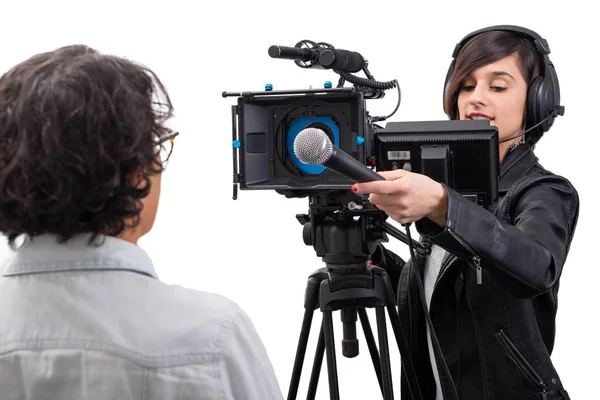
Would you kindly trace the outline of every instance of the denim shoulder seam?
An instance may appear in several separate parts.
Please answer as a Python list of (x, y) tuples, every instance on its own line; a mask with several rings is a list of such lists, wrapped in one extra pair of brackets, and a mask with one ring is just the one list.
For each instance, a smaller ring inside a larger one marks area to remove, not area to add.
[(29, 340), (8, 342), (0, 345), (0, 357), (23, 350), (48, 350), (63, 349), (95, 351), (106, 353), (129, 361), (145, 368), (160, 368), (181, 366), (203, 362), (216, 362), (223, 356), (217, 351), (195, 352), (191, 352), (150, 356), (139, 353), (123, 347), (96, 341), (84, 340), (63, 340), (42, 339), (38, 340)]

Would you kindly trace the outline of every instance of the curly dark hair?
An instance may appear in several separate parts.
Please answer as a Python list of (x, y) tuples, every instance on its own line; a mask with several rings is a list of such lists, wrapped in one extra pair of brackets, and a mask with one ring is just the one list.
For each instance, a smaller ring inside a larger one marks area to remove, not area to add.
[[(127, 228), (138, 225), (142, 206), (141, 200), (150, 192), (150, 176), (162, 172), (163, 167), (157, 157), (161, 144), (170, 131), (164, 124), (174, 113), (166, 88), (149, 68), (120, 57), (104, 54), (84, 45), (71, 45), (35, 55), (15, 66), (0, 77), (0, 231), (7, 237), (11, 248), (20, 235), (31, 237), (46, 233), (56, 234), (62, 243), (77, 234), (88, 233), (116, 236)], [(141, 184), (135, 184), (136, 176), (143, 178)]]

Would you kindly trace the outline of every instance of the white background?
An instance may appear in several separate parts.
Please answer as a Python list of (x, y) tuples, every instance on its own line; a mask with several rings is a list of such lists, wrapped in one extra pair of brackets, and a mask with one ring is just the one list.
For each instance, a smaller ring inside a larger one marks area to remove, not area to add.
[[(294, 214), (308, 212), (307, 199), (288, 199), (271, 191), (240, 191), (238, 201), (232, 200), (231, 106), (236, 98), (221, 98), (221, 91), (262, 90), (267, 82), (279, 89), (319, 87), (327, 80), (338, 83), (334, 72), (300, 69), (291, 61), (270, 59), (266, 51), (271, 44), (292, 46), (301, 39), (329, 42), (336, 47), (360, 52), (370, 63), (370, 71), (381, 81), (399, 79), (403, 102), (391, 121), (445, 119), (442, 109), (442, 86), (455, 44), (470, 31), (494, 24), (522, 25), (541, 33), (549, 42), (560, 81), (562, 101), (567, 111), (540, 142), (536, 152), (545, 167), (572, 180), (582, 200), (579, 224), (561, 283), (554, 361), (564, 384), (575, 400), (597, 397), (598, 322), (598, 283), (597, 238), (598, 82), (598, 30), (594, 12), (581, 1), (557, 2), (544, 1), (456, 2), (375, 1), (357, 2), (216, 1), (203, 5), (173, 1), (165, 2), (98, 1), (94, 2), (2, 2), (0, 70), (5, 70), (33, 54), (67, 44), (84, 43), (103, 51), (131, 58), (151, 66), (167, 86), (177, 112), (173, 124), (181, 131), (168, 172), (163, 176), (163, 192), (155, 229), (139, 243), (152, 257), (160, 277), (167, 282), (223, 294), (239, 303), (251, 317), (266, 346), (285, 395), (287, 391), (303, 313), (303, 300), (307, 276), (324, 265), (311, 248), (303, 244), (301, 227)], [(336, 313), (336, 338), (341, 399), (381, 398), (365, 342), (360, 335), (361, 353), (355, 360), (341, 357), (341, 326)], [(320, 316), (316, 313), (298, 399), (305, 397)], [(396, 93), (390, 90), (386, 98), (368, 103), (372, 115), (388, 114), (396, 104)], [(395, 395), (398, 399), (399, 365), (398, 348), (391, 342)], [(317, 398), (328, 398), (326, 367), (324, 362)], [(407, 259), (407, 246), (392, 239), (388, 247)], [(0, 247), (0, 256), (9, 254), (8, 246)]]

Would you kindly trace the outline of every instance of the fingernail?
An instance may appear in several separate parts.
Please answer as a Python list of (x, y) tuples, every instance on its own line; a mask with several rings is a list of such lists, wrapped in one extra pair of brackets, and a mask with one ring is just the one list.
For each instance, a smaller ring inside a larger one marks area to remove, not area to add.
[(352, 188), (351, 188), (353, 192), (357, 192), (358, 189), (356, 185), (352, 185)]

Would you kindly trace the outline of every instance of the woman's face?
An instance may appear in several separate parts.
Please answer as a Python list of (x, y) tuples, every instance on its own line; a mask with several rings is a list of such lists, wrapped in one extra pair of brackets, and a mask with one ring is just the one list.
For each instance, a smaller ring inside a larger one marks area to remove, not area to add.
[[(476, 70), (466, 78), (458, 95), (458, 103), (459, 119), (463, 120), (476, 119), (488, 119), (491, 125), (498, 127), (500, 141), (515, 135), (522, 130), (524, 123), (523, 119), (527, 93), (527, 84), (519, 68), (517, 54), (513, 54)], [(507, 148), (514, 142), (521, 141), (520, 137), (513, 140), (500, 144), (500, 156), (502, 160)]]

